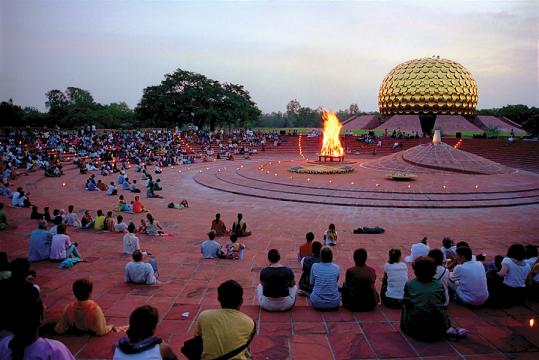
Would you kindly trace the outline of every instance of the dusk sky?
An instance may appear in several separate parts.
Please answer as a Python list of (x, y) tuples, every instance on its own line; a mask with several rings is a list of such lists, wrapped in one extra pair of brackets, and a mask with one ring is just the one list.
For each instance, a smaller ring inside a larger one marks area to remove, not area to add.
[(126, 101), (133, 108), (141, 98), (143, 88), (160, 83), (164, 75), (178, 68), (201, 73), (216, 80), (243, 84), (263, 112), (284, 111), (288, 101), (295, 98), (304, 106), (338, 109), (357, 103), (362, 111), (377, 110), (377, 92), (383, 77), (397, 64), (415, 58), (436, 55), (459, 62), (474, 74), (479, 90), (479, 108), (499, 107), (509, 104), (539, 105), (538, 71), (539, 1), (332, 1), (238, 1), (222, 2), (192, 1), (48, 1), (0, 0), (0, 102), (12, 98), (16, 104), (45, 109), (45, 92), (54, 88), (63, 89), (71, 85), (89, 90), (99, 103)]

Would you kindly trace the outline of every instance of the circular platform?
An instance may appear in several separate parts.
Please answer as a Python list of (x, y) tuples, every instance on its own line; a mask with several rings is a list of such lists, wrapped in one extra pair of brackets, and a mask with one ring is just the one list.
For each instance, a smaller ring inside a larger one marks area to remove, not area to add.
[(354, 171), (353, 167), (349, 165), (345, 165), (342, 163), (335, 163), (315, 162), (299, 165), (288, 168), (288, 171), (293, 173), (308, 174), (326, 175), (330, 174), (343, 174), (348, 173)]
[[(465, 174), (419, 167), (392, 159), (363, 160), (351, 165), (354, 171), (349, 173), (320, 175), (290, 173), (289, 168), (306, 166), (309, 162), (302, 160), (255, 161), (239, 163), (216, 164), (197, 174), (194, 179), (199, 185), (215, 190), (262, 199), (268, 199), (291, 202), (357, 207), (418, 208), (476, 208), (521, 206), (539, 203), (539, 175), (523, 171), (514, 170), (508, 173), (488, 175)], [(386, 179), (388, 170), (412, 173), (417, 175), (415, 182), (399, 182)], [(393, 162), (403, 168), (380, 166)]]

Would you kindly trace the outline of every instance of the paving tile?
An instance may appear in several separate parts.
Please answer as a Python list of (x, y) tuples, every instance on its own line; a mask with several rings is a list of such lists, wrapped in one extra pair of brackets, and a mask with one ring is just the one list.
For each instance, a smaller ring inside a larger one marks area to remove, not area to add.
[(114, 351), (115, 346), (117, 342), (124, 334), (112, 332), (102, 337), (91, 337), (83, 348), (82, 348), (78, 354), (78, 358), (95, 359), (111, 359)]
[(283, 336), (290, 337), (292, 334), (292, 325), (290, 322), (286, 323), (261, 322), (259, 325), (259, 334), (262, 336)]
[(252, 342), (250, 350), (253, 357), (253, 359), (274, 360), (286, 360), (290, 359), (290, 354), (289, 337), (281, 336), (277, 335), (273, 336), (260, 335), (255, 337)]
[(323, 335), (295, 335), (291, 337), (292, 358), (300, 360), (306, 359), (319, 360), (317, 359), (324, 360), (331, 359), (333, 356), (328, 343), (327, 338)]
[(316, 310), (311, 307), (301, 307), (295, 306), (290, 312), (293, 322), (322, 322), (322, 316), (320, 312)]
[(326, 334), (327, 330), (324, 324), (322, 323), (308, 322), (304, 323), (294, 322), (293, 327), (294, 334)]
[(370, 358), (376, 357), (376, 353), (372, 350), (364, 336), (358, 331), (356, 332), (349, 332), (329, 335), (329, 340), (336, 358), (340, 360), (346, 360)]

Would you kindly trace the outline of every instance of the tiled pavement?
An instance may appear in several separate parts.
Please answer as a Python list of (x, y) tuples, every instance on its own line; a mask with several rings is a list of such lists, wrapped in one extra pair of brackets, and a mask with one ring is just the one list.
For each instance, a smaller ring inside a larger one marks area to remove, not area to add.
[[(197, 313), (203, 309), (217, 307), (216, 289), (222, 281), (232, 278), (240, 282), (245, 290), (243, 310), (257, 321), (258, 331), (252, 345), (254, 359), (350, 359), (371, 358), (500, 359), (505, 358), (530, 359), (539, 357), (539, 330), (529, 327), (529, 318), (538, 318), (539, 305), (530, 303), (526, 306), (503, 310), (495, 309), (468, 309), (451, 303), (449, 311), (453, 323), (471, 330), (468, 339), (427, 344), (414, 341), (399, 332), (399, 312), (381, 307), (370, 313), (352, 313), (345, 310), (323, 313), (313, 310), (305, 297), (299, 297), (295, 308), (289, 313), (268, 313), (260, 310), (253, 298), (259, 272), (266, 263), (266, 251), (274, 247), (280, 250), (284, 263), (292, 267), (299, 279), (300, 269), (295, 257), (297, 248), (307, 231), (314, 231), (318, 240), (329, 223), (334, 221), (339, 232), (339, 243), (335, 250), (335, 261), (340, 265), (342, 274), (352, 263), (352, 251), (358, 247), (365, 247), (369, 252), (368, 263), (376, 269), (380, 282), (388, 248), (398, 246), (406, 253), (412, 243), (423, 236), (428, 236), (432, 246), (438, 246), (443, 236), (469, 241), (476, 253), (483, 251), (490, 255), (503, 254), (511, 242), (537, 242), (539, 205), (493, 208), (461, 209), (405, 209), (346, 207), (285, 202), (247, 197), (211, 190), (196, 183), (192, 177), (202, 176), (214, 166), (256, 166), (255, 161), (221, 162), (212, 164), (199, 164), (168, 169), (161, 175), (164, 199), (142, 199), (145, 204), (165, 227), (170, 236), (157, 238), (141, 236), (142, 246), (151, 250), (159, 262), (162, 285), (153, 287), (131, 286), (122, 283), (123, 266), (129, 258), (121, 254), (121, 235), (70, 230), (72, 239), (79, 242), (82, 253), (89, 262), (76, 265), (72, 270), (60, 270), (48, 262), (33, 264), (47, 309), (46, 322), (56, 319), (66, 303), (72, 300), (71, 284), (74, 279), (87, 276), (94, 281), (94, 298), (102, 307), (109, 321), (116, 325), (125, 325), (132, 308), (148, 302), (159, 309), (161, 319), (157, 332), (178, 352), (183, 341), (191, 336)], [(35, 173), (20, 178), (16, 183), (31, 192), (31, 199), (41, 207), (66, 208), (71, 203), (78, 209), (112, 209), (115, 198), (99, 193), (88, 193), (83, 190), (85, 178), (69, 166), (67, 174), (59, 179), (45, 178)], [(243, 262), (200, 260), (198, 245), (204, 239), (214, 212), (220, 212), (229, 226), (237, 212), (243, 212), (254, 235), (243, 240), (248, 248)], [(7, 214), (11, 224), (18, 227), (1, 233), (0, 248), (12, 258), (26, 255), (28, 234), (35, 225), (29, 218), (29, 210), (8, 208)], [(110, 358), (113, 346), (120, 334), (110, 334), (104, 337), (66, 335), (58, 337), (81, 359)], [(380, 235), (352, 235), (351, 230), (359, 226), (383, 226), (387, 233)], [(191, 208), (183, 210), (166, 209), (166, 204), (183, 198), (190, 200)], [(127, 220), (139, 221), (141, 216), (123, 214)], [(131, 178), (139, 179), (140, 175), (129, 171)], [(325, 185), (325, 177), (313, 181)], [(180, 315), (189, 311), (188, 319)], [(358, 172), (356, 181), (365, 174)]]

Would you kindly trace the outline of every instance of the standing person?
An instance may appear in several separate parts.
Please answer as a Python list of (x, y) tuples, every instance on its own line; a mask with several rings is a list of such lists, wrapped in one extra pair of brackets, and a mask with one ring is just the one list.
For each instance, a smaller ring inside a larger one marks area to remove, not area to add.
[(216, 359), (226, 354), (236, 353), (229, 357), (238, 360), (252, 360), (249, 345), (256, 331), (256, 325), (250, 317), (240, 311), (241, 306), (243, 302), (243, 290), (240, 284), (233, 280), (229, 280), (218, 286), (218, 299), (222, 309), (214, 309), (202, 311), (199, 316), (195, 324), (195, 336), (201, 336), (203, 343), (203, 350), (201, 359)]
[(336, 228), (334, 224), (330, 224), (328, 228), (329, 229), (325, 231), (323, 239), (324, 239), (324, 245), (327, 246), (335, 246), (337, 241), (337, 233)]
[(256, 292), (257, 298), (261, 308), (267, 311), (285, 311), (289, 310), (295, 305), (297, 289), (294, 279), (294, 274), (290, 268), (280, 264), (280, 255), (277, 249), (271, 249), (268, 253), (269, 266), (263, 269), (260, 274), (260, 283), (257, 287)]
[(302, 262), (301, 261), (304, 257), (311, 256), (312, 254), (312, 243), (315, 237), (314, 233), (310, 232), (306, 234), (306, 242), (301, 245), (300, 245), (298, 253), (298, 262)]
[(385, 307), (400, 309), (402, 306), (402, 301), (404, 293), (404, 287), (408, 279), (408, 269), (406, 263), (400, 262), (402, 256), (400, 249), (391, 249), (389, 252), (389, 257), (388, 261), (384, 266), (384, 277), (382, 282), (381, 297), (382, 303)]
[(457, 247), (456, 254), (456, 266), (449, 276), (449, 288), (456, 293), (458, 300), (466, 304), (475, 306), (482, 305), (488, 300), (489, 295), (485, 270), (483, 264), (478, 261), (472, 261), (472, 250), (468, 247), (463, 246)]
[(374, 286), (376, 279), (376, 274), (374, 269), (366, 265), (367, 253), (365, 249), (361, 248), (355, 250), (353, 256), (355, 266), (347, 269), (345, 281), (342, 287), (342, 298), (343, 306), (351, 311), (372, 311), (379, 303), (379, 296)]
[(321, 262), (320, 253), (322, 248), (322, 244), (317, 241), (313, 241), (311, 249), (312, 253), (310, 256), (305, 257), (301, 260), (302, 270), (302, 274), (300, 278), (299, 285), (300, 289), (297, 291), (301, 295), (310, 295), (312, 291), (312, 286), (310, 282), (310, 278), (311, 270), (313, 264)]
[(444, 339), (447, 335), (458, 336), (463, 336), (468, 332), (463, 329), (458, 329), (451, 327), (445, 304), (446, 297), (444, 288), (441, 282), (433, 279), (436, 272), (436, 265), (432, 259), (428, 257), (420, 257), (413, 264), (414, 271), (416, 278), (407, 282), (404, 291), (403, 305), (400, 325), (401, 329), (404, 333), (417, 340), (424, 341), (436, 341)]
[(32, 231), (30, 237), (28, 253), (28, 260), (31, 262), (40, 261), (49, 259), (50, 252), (53, 235), (46, 230), (47, 222), (44, 220), (40, 220), (38, 224), (38, 229)]
[(310, 298), (312, 304), (315, 309), (324, 310), (330, 310), (337, 309), (340, 303), (341, 297), (338, 287), (339, 273), (339, 266), (333, 263), (333, 254), (331, 248), (325, 246), (321, 251), (321, 263), (314, 263), (311, 268), (310, 281), (313, 288)]
[(150, 305), (144, 305), (135, 309), (131, 314), (129, 320), (129, 327), (127, 331), (127, 335), (121, 338), (116, 346), (113, 357), (114, 360), (137, 360), (150, 359), (177, 360), (177, 356), (169, 345), (156, 336), (155, 333), (158, 321), (158, 310)]
[(62, 334), (70, 330), (86, 332), (90, 332), (98, 336), (102, 336), (107, 334), (111, 331), (115, 331), (114, 326), (108, 325), (102, 310), (99, 305), (90, 298), (93, 288), (93, 283), (87, 279), (78, 279), (73, 283), (72, 288), (76, 300), (67, 305), (64, 309), (59, 321), (55, 326), (55, 333)]

